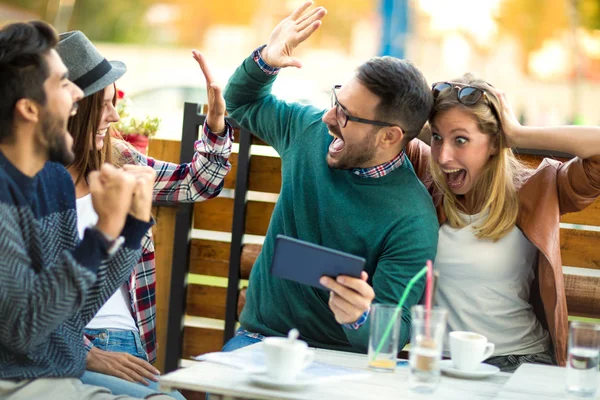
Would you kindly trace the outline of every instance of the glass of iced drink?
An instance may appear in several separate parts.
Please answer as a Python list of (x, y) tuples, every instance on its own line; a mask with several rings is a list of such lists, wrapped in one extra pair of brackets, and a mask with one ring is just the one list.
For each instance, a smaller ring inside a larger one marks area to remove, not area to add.
[(567, 369), (566, 391), (569, 395), (577, 397), (595, 397), (597, 391), (599, 378), (600, 340), (600, 324), (594, 324), (575, 321), (570, 323)]
[(368, 354), (368, 364), (370, 369), (382, 372), (395, 372), (402, 311), (397, 309), (397, 305), (393, 304), (373, 304), (369, 315), (370, 327)]
[(434, 307), (428, 311), (423, 305), (417, 305), (412, 307), (412, 330), (410, 348), (410, 388), (414, 391), (422, 393), (432, 393), (437, 387), (440, 380), (440, 367), (445, 329), (446, 329), (447, 311), (446, 309)]

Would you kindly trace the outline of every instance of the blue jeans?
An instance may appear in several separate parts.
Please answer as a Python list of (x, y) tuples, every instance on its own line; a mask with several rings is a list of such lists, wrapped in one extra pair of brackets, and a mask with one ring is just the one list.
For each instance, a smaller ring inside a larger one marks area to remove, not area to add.
[(229, 352), (251, 345), (262, 341), (265, 337), (261, 334), (249, 332), (244, 329), (240, 327), (236, 332), (233, 338), (232, 338), (222, 347), (222, 352)]
[[(93, 345), (101, 350), (107, 351), (127, 353), (144, 360), (147, 361), (147, 356), (144, 349), (138, 332), (134, 331), (101, 329), (85, 329), (84, 332), (90, 339)], [(114, 376), (86, 370), (80, 379), (85, 384), (108, 388), (115, 395), (125, 395), (137, 398), (144, 398), (149, 395), (158, 393), (162, 393), (159, 389), (159, 383), (149, 380), (149, 387), (140, 383), (133, 383)], [(166, 393), (178, 400), (186, 400), (178, 391)]]

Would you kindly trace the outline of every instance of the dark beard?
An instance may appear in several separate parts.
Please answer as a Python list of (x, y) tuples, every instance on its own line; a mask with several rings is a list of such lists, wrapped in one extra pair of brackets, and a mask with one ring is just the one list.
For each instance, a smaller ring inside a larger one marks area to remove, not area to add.
[(55, 118), (48, 114), (47, 113), (42, 122), (42, 132), (43, 140), (47, 148), (48, 160), (50, 161), (59, 163), (65, 166), (70, 165), (74, 160), (75, 156), (71, 149), (68, 146), (63, 131), (65, 126), (64, 122), (58, 118)]
[[(375, 155), (375, 148), (373, 147), (365, 148), (361, 146), (354, 145), (352, 150), (356, 150), (352, 154), (348, 154), (341, 158), (333, 165), (329, 164), (330, 168), (347, 170), (357, 168), (361, 168), (360, 166), (365, 164), (371, 160), (372, 160)], [(358, 149), (362, 147), (359, 151)]]

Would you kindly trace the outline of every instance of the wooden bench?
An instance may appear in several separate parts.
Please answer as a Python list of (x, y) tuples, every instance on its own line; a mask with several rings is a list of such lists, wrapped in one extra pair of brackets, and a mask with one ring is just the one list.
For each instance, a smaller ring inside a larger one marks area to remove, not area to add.
[[(167, 264), (157, 267), (171, 273), (169, 310), (159, 306), (159, 313), (168, 312), (168, 326), (158, 324), (159, 340), (165, 342), (163, 330), (167, 329), (166, 349), (164, 370), (170, 371), (180, 366), (180, 360), (206, 352), (220, 350), (224, 342), (232, 336), (236, 327), (240, 289), (246, 286), (251, 267), (259, 253), (281, 185), (280, 160), (268, 146), (230, 121), (236, 128), (235, 142), (240, 148), (231, 156), (232, 169), (225, 181), (225, 189), (218, 198), (192, 205), (179, 206), (174, 229), (167, 227), (165, 235), (174, 235), (172, 270)], [(600, 318), (600, 200), (583, 211), (561, 217), (561, 248), (564, 267), (569, 315), (575, 317)], [(192, 158), (193, 142), (204, 119), (204, 115), (198, 115), (198, 105), (186, 102), (180, 160), (188, 161)], [(522, 152), (521, 158), (535, 167), (545, 155)], [(163, 238), (162, 225), (174, 216), (172, 210), (166, 221), (158, 219), (157, 248), (169, 239)], [(154, 140), (149, 148), (153, 156), (159, 151), (160, 145)]]

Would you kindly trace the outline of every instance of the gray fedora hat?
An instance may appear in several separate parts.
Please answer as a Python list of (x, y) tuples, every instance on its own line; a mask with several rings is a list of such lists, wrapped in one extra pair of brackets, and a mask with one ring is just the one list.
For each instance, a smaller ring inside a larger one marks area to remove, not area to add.
[(126, 72), (126, 66), (123, 62), (117, 61), (107, 61), (87, 37), (80, 31), (71, 31), (59, 35), (59, 42), (56, 48), (69, 72), (69, 79), (82, 89), (86, 97), (95, 93), (103, 89), (117, 80)]

